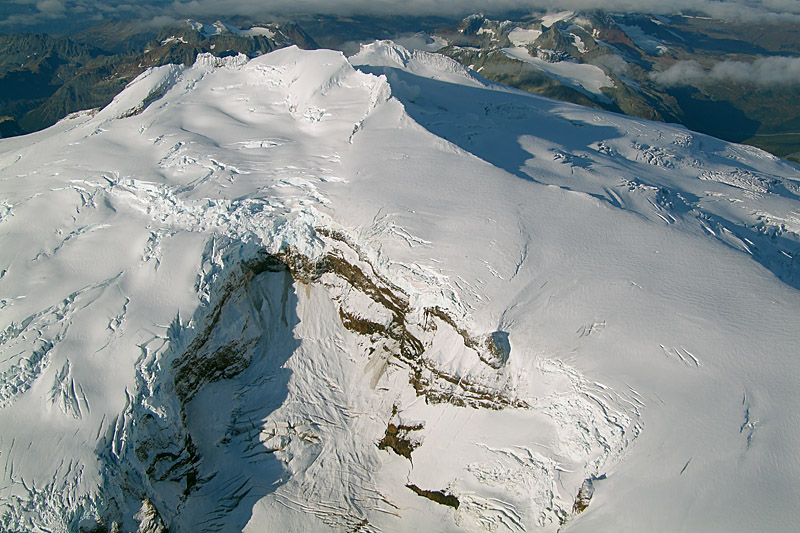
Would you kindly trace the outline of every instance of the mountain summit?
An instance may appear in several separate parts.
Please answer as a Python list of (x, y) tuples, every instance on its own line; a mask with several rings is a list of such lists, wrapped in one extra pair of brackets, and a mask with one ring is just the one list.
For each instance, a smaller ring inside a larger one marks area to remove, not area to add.
[(8, 531), (407, 531), (790, 530), (797, 522), (800, 373), (796, 332), (800, 308), (800, 170), (758, 149), (724, 142), (683, 129), (557, 102), (489, 82), (444, 56), (409, 51), (388, 41), (371, 44), (349, 59), (335, 51), (286, 48), (253, 59), (201, 55), (192, 67), (170, 65), (147, 70), (101, 111), (73, 114), (47, 130), (0, 142), (0, 525)]

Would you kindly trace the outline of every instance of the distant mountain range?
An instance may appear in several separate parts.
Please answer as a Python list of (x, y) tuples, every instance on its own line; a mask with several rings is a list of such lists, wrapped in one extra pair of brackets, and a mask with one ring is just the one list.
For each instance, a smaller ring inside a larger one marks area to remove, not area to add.
[(67, 37), (57, 38), (42, 34), (34, 35), (27, 34), (0, 36), (0, 133), (5, 136), (36, 131), (48, 127), (72, 112), (105, 106), (131, 81), (149, 67), (171, 64), (193, 64), (198, 54), (208, 52), (221, 57), (241, 53), (253, 57), (293, 44), (306, 48), (317, 48), (316, 43), (295, 24), (269, 24), (244, 31), (224, 23), (206, 24), (187, 20), (183, 25), (163, 29), (157, 34), (132, 22), (109, 22)]
[(478, 14), (459, 20), (436, 18), (369, 18), (305, 17), (291, 23), (258, 22), (236, 19), (229, 22), (205, 23), (190, 21), (158, 30), (135, 21), (110, 21), (68, 36), (26, 35), (0, 35), (0, 135), (6, 137), (43, 129), (74, 111), (105, 106), (124, 86), (148, 67), (173, 63), (192, 64), (199, 53), (207, 52), (220, 56), (242, 53), (250, 58), (294, 43), (304, 49), (334, 48), (355, 54), (360, 44), (377, 39), (395, 39), (408, 47), (436, 51), (457, 60), (488, 79), (541, 95), (648, 119), (680, 123), (691, 129), (727, 140), (753, 145), (800, 163), (800, 81), (800, 31), (794, 24), (733, 23), (696, 16), (660, 16), (567, 11), (558, 13), (521, 14), (506, 20), (492, 20)]
[(455, 27), (441, 29), (435, 33), (449, 44), (439, 51), (475, 69), (486, 78), (551, 97), (649, 119), (681, 123), (691, 129), (731, 141), (754, 145), (778, 155), (799, 161), (800, 155), (800, 76), (800, 31), (794, 24), (775, 24), (770, 26), (723, 22), (702, 17), (675, 16), (619, 15), (599, 12), (585, 13), (562, 12), (514, 21), (492, 21), (480, 16), (469, 17)]

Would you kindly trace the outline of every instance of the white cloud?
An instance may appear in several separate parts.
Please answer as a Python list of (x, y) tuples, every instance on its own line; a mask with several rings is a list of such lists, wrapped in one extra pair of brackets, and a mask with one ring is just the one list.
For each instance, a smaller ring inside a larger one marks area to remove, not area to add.
[(667, 69), (659, 72), (653, 72), (649, 75), (655, 82), (665, 86), (691, 85), (702, 79), (706, 71), (702, 67), (696, 60), (688, 60), (686, 61), (678, 61)]
[(53, 15), (60, 15), (65, 13), (66, 9), (63, 0), (42, 0), (36, 3), (36, 8), (42, 13)]
[(800, 85), (800, 58), (794, 57), (776, 56), (778, 57), (761, 57), (752, 62), (734, 61), (724, 61), (716, 63), (709, 68), (703, 68), (696, 60), (680, 61), (664, 71), (652, 73), (651, 78), (658, 83), (667, 86), (692, 85), (701, 83), (705, 80), (711, 80), (717, 82), (724, 81), (763, 86), (788, 85)]
[[(342, 0), (334, 2), (323, 0), (274, 0), (268, 3), (261, 0), (172, 0), (169, 8), (181, 13), (235, 13), (247, 15), (269, 12), (302, 12), (340, 14), (376, 14), (449, 15), (456, 16), (479, 12), (499, 14), (511, 10), (524, 10), (545, 9), (561, 11), (568, 10), (602, 9), (608, 11), (663, 14), (675, 14), (681, 12), (694, 12), (729, 20), (785, 21), (776, 15), (795, 14), (800, 21), (800, 3), (796, 0), (494, 0), (490, 2), (483, 0), (407, 0), (400, 2), (393, 0)], [(150, 0), (150, 3), (168, 3), (164, 1)]]
[(460, 16), (476, 12), (500, 16), (509, 10), (528, 11), (537, 9), (564, 10), (602, 9), (607, 11), (664, 14), (674, 14), (682, 12), (694, 12), (728, 20), (743, 20), (765, 22), (800, 22), (800, 2), (796, 0), (491, 0), (405, 0), (401, 2), (393, 0), (115, 0), (0, 0), (0, 25), (7, 27), (11, 19), (19, 23), (24, 15), (30, 21), (62, 16), (74, 23), (91, 14), (113, 16), (152, 18), (158, 16), (183, 17), (231, 17), (237, 15), (265, 17), (303, 13), (317, 13), (347, 15), (427, 15)]
[(591, 64), (601, 67), (619, 75), (623, 75), (627, 73), (629, 69), (629, 64), (621, 57), (615, 54), (606, 54), (596, 58), (591, 61)]

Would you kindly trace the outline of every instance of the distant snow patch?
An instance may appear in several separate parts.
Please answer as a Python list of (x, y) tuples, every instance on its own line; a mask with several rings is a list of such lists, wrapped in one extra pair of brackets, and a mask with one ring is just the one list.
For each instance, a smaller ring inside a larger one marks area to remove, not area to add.
[(418, 50), (429, 52), (435, 52), (445, 47), (449, 44), (445, 39), (437, 36), (431, 36), (424, 33), (417, 33), (417, 34), (393, 38), (395, 43), (411, 51)]
[(514, 46), (523, 46), (534, 43), (542, 34), (542, 30), (516, 28), (509, 33), (509, 39)]
[(633, 42), (641, 49), (652, 55), (662, 55), (668, 51), (668, 49), (661, 40), (644, 32), (644, 30), (638, 26), (634, 25), (630, 26), (631, 25), (617, 24)]
[(585, 44), (579, 36), (573, 33), (572, 35), (573, 39), (574, 46), (580, 51), (578, 52), (584, 53), (588, 50)]
[(161, 41), (161, 46), (169, 44), (173, 42), (179, 42), (185, 44), (188, 42), (182, 37), (171, 36)]
[(600, 90), (604, 87), (614, 87), (614, 82), (597, 66), (564, 61), (553, 63), (531, 56), (527, 49), (520, 47), (502, 49), (506, 56), (535, 66), (563, 84), (580, 91), (595, 99), (605, 102), (611, 102)]
[(206, 38), (211, 36), (229, 33), (235, 35), (250, 36), (263, 35), (271, 39), (275, 35), (274, 31), (266, 27), (262, 27), (256, 26), (249, 29), (242, 29), (232, 25), (218, 21), (211, 24), (204, 23), (192, 20), (186, 21), (190, 27), (199, 32)]
[(575, 13), (571, 11), (562, 11), (555, 13), (548, 13), (542, 17), (542, 25), (548, 27), (552, 26), (555, 23), (567, 19)]

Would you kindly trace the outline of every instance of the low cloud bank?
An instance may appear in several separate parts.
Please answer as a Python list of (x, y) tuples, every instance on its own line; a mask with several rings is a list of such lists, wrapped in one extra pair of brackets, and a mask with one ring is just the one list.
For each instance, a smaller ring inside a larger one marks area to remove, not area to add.
[(800, 58), (779, 56), (777, 57), (761, 57), (750, 63), (739, 61), (724, 61), (716, 63), (710, 68), (704, 68), (696, 60), (679, 61), (664, 71), (651, 73), (651, 77), (655, 82), (665, 86), (695, 85), (704, 81), (725, 82), (731, 82), (761, 86), (800, 85)]
[(313, 13), (348, 16), (357, 15), (441, 16), (456, 17), (476, 12), (499, 16), (510, 11), (548, 10), (552, 11), (600, 9), (612, 12), (661, 14), (692, 13), (728, 20), (768, 23), (800, 23), (800, 3), (796, 0), (494, 0), (490, 2), (483, 0), (407, 0), (400, 2), (391, 0), (232, 0), (0, 0), (0, 29), (5, 32), (24, 31), (27, 26), (62, 23), (65, 27), (80, 21), (97, 21), (109, 18), (150, 18), (162, 16), (192, 18), (204, 18), (213, 17), (228, 18), (236, 16), (259, 17)]

